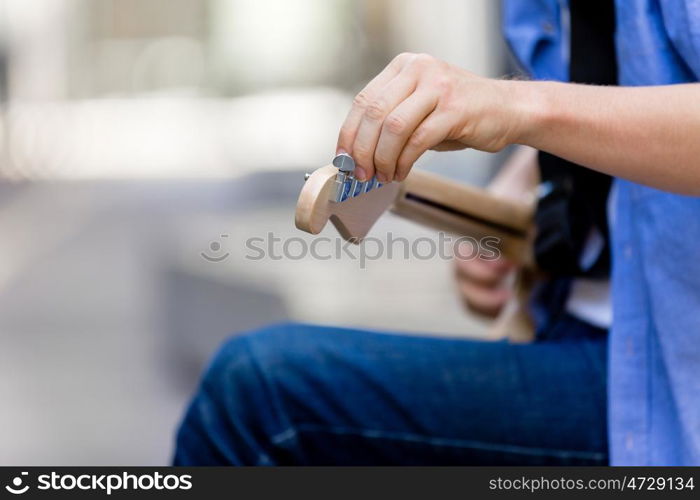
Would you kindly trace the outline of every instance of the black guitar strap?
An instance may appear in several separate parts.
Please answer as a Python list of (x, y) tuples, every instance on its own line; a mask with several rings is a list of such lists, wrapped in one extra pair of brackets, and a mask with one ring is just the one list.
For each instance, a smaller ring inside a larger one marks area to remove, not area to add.
[[(606, 204), (611, 182), (609, 176), (585, 168), (545, 152), (539, 152), (539, 161), (543, 192), (539, 201), (535, 217), (538, 230), (534, 246), (536, 259), (540, 268), (557, 276), (586, 276), (593, 277), (608, 276), (610, 267), (609, 235), (606, 212)], [(615, 22), (614, 0), (570, 0), (570, 81), (578, 83), (609, 85), (617, 85), (617, 65), (614, 42)], [(583, 270), (579, 263), (583, 249), (592, 228), (596, 228), (604, 238), (605, 246), (592, 266)]]

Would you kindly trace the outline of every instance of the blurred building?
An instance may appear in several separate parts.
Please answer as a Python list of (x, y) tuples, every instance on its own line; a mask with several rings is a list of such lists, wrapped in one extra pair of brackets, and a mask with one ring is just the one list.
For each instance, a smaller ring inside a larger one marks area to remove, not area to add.
[[(442, 0), (431, 2), (412, 0), (60, 0), (49, 2), (2, 0), (0, 56), (4, 69), (5, 104), (2, 177), (11, 178), (75, 178), (232, 176), (258, 169), (291, 169), (326, 161), (350, 95), (401, 51), (427, 52), (488, 76), (503, 74), (502, 44), (495, 29), (496, 3), (483, 0)], [(276, 155), (268, 155), (262, 144), (277, 143)]]
[[(244, 239), (272, 232), (281, 237), (301, 236), (292, 225), (292, 213), (304, 173), (330, 161), (337, 134), (354, 93), (400, 51), (427, 52), (484, 75), (497, 76), (505, 72), (496, 1), (481, 0), (0, 0), (0, 400), (0, 464), (155, 464), (168, 462), (174, 428), (207, 358), (226, 335), (272, 321), (295, 320), (428, 334), (475, 335), (480, 325), (464, 314), (452, 288), (450, 262), (384, 259), (361, 271), (352, 260), (251, 262), (243, 259)], [(487, 179), (498, 158), (472, 151), (425, 155), (422, 166), (477, 184)], [(387, 215), (375, 230), (413, 238), (433, 234), (429, 231)], [(363, 297), (361, 318), (336, 298), (340, 282), (343, 296)], [(231, 255), (218, 265), (200, 256), (214, 245)]]

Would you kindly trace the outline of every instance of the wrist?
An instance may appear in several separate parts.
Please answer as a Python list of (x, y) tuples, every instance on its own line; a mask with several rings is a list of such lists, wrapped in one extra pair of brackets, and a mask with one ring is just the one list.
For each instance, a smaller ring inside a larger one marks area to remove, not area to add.
[(552, 96), (559, 84), (555, 82), (525, 81), (503, 81), (507, 93), (506, 106), (510, 128), (510, 143), (526, 145), (539, 149), (541, 143), (541, 139), (553, 117)]

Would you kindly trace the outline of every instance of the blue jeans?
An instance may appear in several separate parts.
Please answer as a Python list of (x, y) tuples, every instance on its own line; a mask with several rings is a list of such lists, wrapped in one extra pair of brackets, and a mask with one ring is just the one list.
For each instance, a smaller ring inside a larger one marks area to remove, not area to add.
[(547, 340), (524, 344), (410, 336), (295, 324), (285, 324), (234, 337), (221, 348), (208, 369), (179, 429), (174, 460), (175, 465), (421, 465), (576, 465), (607, 465), (606, 404), (606, 332), (566, 316), (547, 332)]

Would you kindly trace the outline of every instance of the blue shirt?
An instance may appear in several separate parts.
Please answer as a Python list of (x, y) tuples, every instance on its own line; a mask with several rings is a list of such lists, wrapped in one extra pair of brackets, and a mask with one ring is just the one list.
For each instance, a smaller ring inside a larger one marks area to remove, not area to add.
[[(669, 193), (616, 178), (613, 189), (615, 219), (611, 227), (613, 264), (612, 279), (613, 321), (609, 343), (609, 439), (611, 464), (618, 465), (700, 465), (700, 263), (694, 259), (700, 257), (700, 198)], [(620, 86), (667, 85), (700, 81), (700, 0), (616, 0), (616, 44)], [(505, 0), (503, 29), (510, 46), (526, 70), (536, 79), (566, 80), (568, 75), (568, 2), (564, 0)]]

